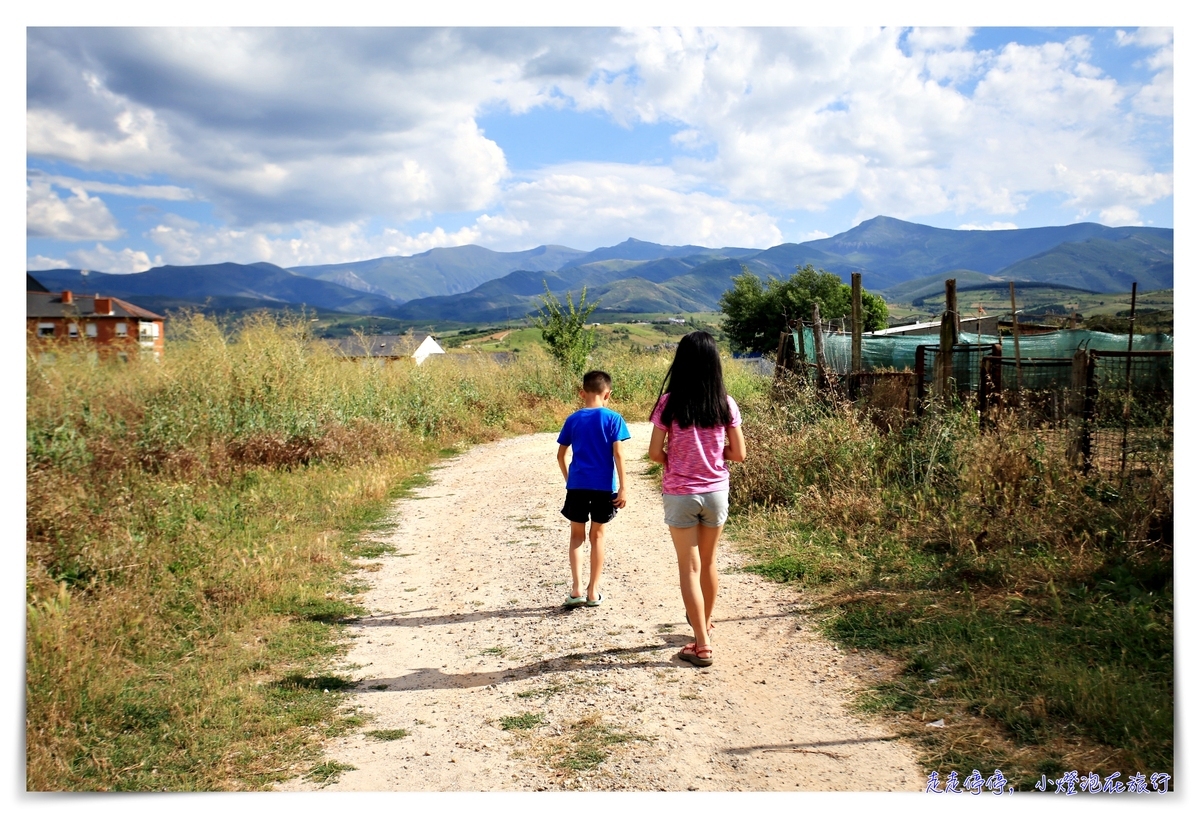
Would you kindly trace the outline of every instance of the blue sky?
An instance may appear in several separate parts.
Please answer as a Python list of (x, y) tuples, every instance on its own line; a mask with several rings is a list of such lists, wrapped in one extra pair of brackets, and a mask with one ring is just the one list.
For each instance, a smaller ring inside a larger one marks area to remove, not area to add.
[(26, 33), (27, 268), (72, 267), (132, 273), (160, 264), (269, 261), (285, 267), (357, 260), (471, 243), (506, 251), (556, 243), (587, 251), (632, 237), (667, 244), (764, 247), (834, 235), (879, 214), (947, 228), (988, 229), (1088, 222), (1174, 227), (1173, 30), (1127, 28), (490, 28), (396, 29), (32, 28)]

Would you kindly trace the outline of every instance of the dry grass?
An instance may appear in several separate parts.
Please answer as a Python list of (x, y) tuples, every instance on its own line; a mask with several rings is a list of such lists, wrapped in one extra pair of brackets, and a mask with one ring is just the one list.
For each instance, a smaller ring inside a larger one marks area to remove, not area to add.
[[(876, 689), (863, 706), (895, 714), (928, 742), (927, 763), (939, 770), (1001, 767), (1026, 788), (1042, 773), (1086, 768), (1173, 772), (1173, 467), (1168, 440), (1146, 469), (1121, 481), (1096, 473), (1085, 479), (1072, 466), (1062, 438), (1026, 429), (1009, 417), (984, 433), (970, 410), (932, 411), (919, 421), (887, 431), (849, 406), (798, 390), (771, 405), (754, 405), (746, 415), (747, 461), (734, 472), (732, 506), (747, 509), (733, 524), (753, 557), (752, 571), (805, 586), (831, 635), (850, 646), (883, 650), (902, 660), (907, 670), (899, 679)], [(923, 726), (941, 716), (951, 727), (941, 732)]]
[[(31, 355), (27, 368), (27, 453), (26, 786), (31, 790), (186, 790), (259, 789), (312, 767), (321, 738), (354, 725), (356, 717), (339, 709), (341, 683), (326, 670), (338, 654), (339, 622), (356, 613), (345, 578), (354, 559), (379, 553), (370, 531), (399, 492), (442, 452), (506, 435), (556, 429), (576, 401), (576, 385), (536, 350), (503, 367), (483, 358), (364, 366), (335, 359), (305, 337), (305, 323), (254, 317), (229, 328), (194, 314), (175, 319), (172, 342), (162, 362), (92, 363), (65, 344), (50, 365)], [(662, 370), (654, 357), (624, 356), (606, 362), (618, 385), (614, 407), (636, 421), (649, 412)]]

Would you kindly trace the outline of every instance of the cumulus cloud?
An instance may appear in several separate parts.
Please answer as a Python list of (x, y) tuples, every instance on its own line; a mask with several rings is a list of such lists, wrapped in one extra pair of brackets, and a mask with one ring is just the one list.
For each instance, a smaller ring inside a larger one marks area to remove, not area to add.
[(82, 187), (72, 187), (70, 197), (63, 199), (55, 191), (47, 179), (32, 177), (27, 180), (27, 235), (33, 237), (51, 238), (71, 241), (86, 240), (111, 240), (123, 234), (115, 218), (101, 199), (89, 196)]
[(33, 256), (27, 257), (27, 270), (35, 270), (56, 269), (69, 268), (70, 264), (64, 259), (53, 258), (38, 254)]
[(118, 274), (143, 272), (155, 266), (163, 265), (162, 256), (156, 256), (153, 262), (146, 252), (127, 248), (116, 251), (98, 243), (93, 249), (74, 251), (68, 254), (69, 266), (78, 268)]
[[(505, 195), (506, 212), (521, 223), (535, 225), (544, 242), (586, 248), (606, 243), (615, 236), (630, 237), (667, 244), (697, 244), (710, 247), (731, 246), (768, 247), (783, 241), (773, 217), (760, 209), (687, 188), (686, 181), (667, 168), (580, 163), (556, 167), (528, 181), (517, 183)], [(526, 235), (525, 244), (534, 236)]]
[[(222, 226), (204, 225), (180, 219), (168, 219), (148, 231), (147, 236), (160, 250), (164, 263), (179, 265), (203, 264), (230, 261), (241, 263), (268, 262), (284, 267), (308, 266), (388, 256), (411, 255), (437, 247), (456, 246), (478, 242), (484, 233), (478, 225), (448, 232), (440, 228), (411, 235), (391, 227), (372, 234), (363, 222), (340, 225), (323, 225), (312, 221), (288, 226), (279, 225), (242, 230)], [(480, 222), (487, 224), (487, 217), (482, 217)]]
[(163, 263), (189, 265), (230, 260), (245, 263), (264, 260), (287, 268), (395, 255), (410, 255), (438, 247), (480, 244), (496, 250), (521, 250), (544, 243), (588, 249), (631, 236), (667, 244), (768, 247), (783, 241), (772, 217), (756, 208), (731, 203), (721, 198), (685, 189), (687, 184), (668, 168), (632, 168), (621, 165), (579, 164), (555, 167), (513, 185), (504, 198), (503, 210), (479, 215), (472, 224), (450, 231), (438, 228), (413, 234), (390, 227), (372, 232), (366, 221), (333, 226), (312, 222), (241, 229), (203, 224), (170, 215), (145, 234), (160, 250)]
[(1099, 217), (1100, 223), (1110, 226), (1140, 226), (1144, 223), (1139, 219), (1137, 210), (1120, 204), (1100, 210)]
[[(48, 180), (74, 197), (38, 194), (47, 211), (78, 210), (79, 238), (101, 240), (105, 228), (96, 193), (180, 201), (188, 196), (211, 203), (222, 227), (162, 223), (149, 236), (175, 263), (225, 254), (292, 264), (322, 263), (338, 253), (418, 252), (443, 242), (493, 243), (499, 249), (521, 249), (548, 241), (584, 247), (632, 236), (665, 242), (765, 246), (779, 239), (773, 209), (821, 212), (837, 202), (856, 199), (863, 213), (913, 218), (946, 212), (1012, 218), (1035, 196), (1053, 194), (1082, 217), (1143, 207), (1172, 194), (1170, 170), (1148, 160), (1142, 138), (1152, 118), (1170, 117), (1173, 105), (1173, 34), (1170, 28), (1115, 32), (1116, 43), (1145, 51), (1152, 81), (1124, 86), (1095, 66), (1089, 36), (988, 50), (974, 48), (969, 29), (928, 28), (716, 29), (33, 29), (27, 35), (27, 145), (31, 156), (156, 181), (144, 185)], [(597, 162), (541, 169), (515, 168), (475, 122), (486, 111), (526, 112), (540, 105), (598, 112), (623, 125), (666, 124), (676, 153), (660, 169)], [(406, 222), (436, 220), (436, 213), (482, 213), (473, 224), (451, 230), (405, 231)]]
[(986, 224), (981, 224), (971, 223), (961, 224), (955, 229), (962, 230), (1005, 230), (1018, 229), (1018, 225), (1011, 222), (1003, 222), (997, 221)]

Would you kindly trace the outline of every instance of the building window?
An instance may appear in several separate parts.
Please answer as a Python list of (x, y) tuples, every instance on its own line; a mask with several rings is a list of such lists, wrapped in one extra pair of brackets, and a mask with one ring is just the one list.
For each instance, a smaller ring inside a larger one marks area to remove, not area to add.
[(79, 338), (79, 328), (76, 323), (72, 323), (68, 325), (68, 331), (69, 337), (74, 338)]
[(126, 322), (118, 322), (115, 326), (115, 335), (118, 337), (127, 337), (128, 333), (128, 326)]
[(97, 338), (97, 325), (93, 322), (89, 322), (85, 324), (85, 331), (86, 335), (90, 338)]
[(158, 337), (159, 333), (157, 324), (152, 322), (139, 322), (139, 334), (141, 338), (154, 338)]
[(38, 337), (46, 338), (47, 337), (54, 337), (56, 333), (56, 327), (55, 323), (41, 322), (37, 326), (37, 333)]

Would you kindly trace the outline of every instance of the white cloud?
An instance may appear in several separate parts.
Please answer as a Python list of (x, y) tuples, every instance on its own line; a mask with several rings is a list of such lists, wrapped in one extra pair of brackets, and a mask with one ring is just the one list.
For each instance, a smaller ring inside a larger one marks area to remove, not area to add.
[(1123, 30), (1117, 30), (1115, 37), (1117, 44), (1121, 46), (1133, 45), (1145, 48), (1157, 48), (1173, 43), (1173, 27), (1142, 27), (1131, 32)]
[[(504, 243), (514, 249), (535, 243), (555, 243), (589, 249), (612, 241), (614, 236), (631, 237), (667, 244), (696, 244), (709, 247), (733, 246), (768, 247), (783, 241), (773, 217), (758, 208), (687, 189), (687, 181), (668, 168), (580, 163), (552, 168), (531, 180), (514, 184), (504, 195), (505, 212), (523, 224), (536, 225), (536, 233), (528, 230)], [(482, 236), (500, 239), (484, 229)]]
[(206, 225), (177, 217), (167, 217), (145, 234), (161, 251), (159, 263), (186, 265), (233, 261), (241, 263), (267, 261), (287, 268), (424, 252), (429, 249), (475, 243), (497, 250), (523, 250), (546, 242), (586, 249), (631, 237), (669, 244), (767, 247), (782, 242), (782, 235), (771, 217), (755, 208), (737, 205), (703, 193), (686, 191), (686, 183), (669, 169), (579, 164), (548, 169), (534, 178), (510, 185), (501, 211), (479, 215), (472, 224), (450, 231), (438, 228), (413, 235), (390, 227), (371, 233), (365, 221), (332, 226), (311, 222), (240, 229)]
[(1066, 201), (1066, 206), (1078, 208), (1081, 217), (1099, 211), (1114, 214), (1121, 214), (1120, 218), (1137, 218), (1137, 212), (1132, 207), (1149, 205), (1173, 193), (1173, 179), (1171, 175), (1162, 173), (1142, 174), (1104, 170), (1076, 171), (1061, 165), (1056, 168), (1059, 177), (1065, 180), (1063, 187), (1074, 194)]
[[(146, 236), (161, 249), (164, 263), (180, 265), (204, 264), (231, 261), (239, 263), (269, 262), (287, 268), (419, 253), (435, 247), (448, 247), (478, 242), (483, 234), (479, 226), (448, 232), (440, 228), (412, 235), (391, 228), (369, 235), (364, 222), (335, 226), (307, 222), (287, 227), (280, 226), (242, 230), (206, 225), (176, 219), (166, 220), (149, 231)], [(496, 235), (505, 232), (497, 226)], [(481, 222), (488, 224), (487, 217), (482, 217)]]
[[(153, 235), (169, 258), (209, 258), (222, 251), (313, 264), (341, 253), (436, 247), (442, 241), (470, 240), (520, 250), (543, 242), (608, 243), (628, 235), (671, 243), (763, 245), (778, 234), (771, 209), (821, 211), (852, 197), (866, 213), (911, 218), (944, 213), (1010, 217), (1047, 192), (1088, 213), (1148, 204), (1170, 194), (1170, 172), (1147, 159), (1144, 134), (1173, 112), (1173, 34), (1170, 29), (1117, 32), (1117, 42), (1145, 49), (1155, 78), (1141, 85), (1121, 85), (1092, 63), (1089, 37), (976, 51), (967, 29), (569, 29), (30, 29), (27, 136), (29, 155), (175, 184), (113, 185), (80, 181), (77, 191), (165, 199), (189, 195), (211, 203), (224, 228), (189, 228), (165, 222)], [(475, 123), (484, 110), (527, 111), (540, 105), (599, 112), (622, 124), (667, 123), (677, 153), (657, 175), (642, 166), (590, 163), (511, 175), (507, 158)], [(481, 211), (488, 213), (467, 227), (410, 234), (401, 227), (410, 220)], [(1095, 180), (1105, 175), (1135, 181), (1106, 187)]]
[(1139, 226), (1143, 224), (1138, 213), (1135, 209), (1120, 204), (1100, 210), (1099, 222), (1109, 226)]
[(116, 252), (103, 245), (98, 244), (91, 250), (80, 250), (69, 253), (68, 258), (71, 267), (115, 274), (144, 272), (152, 267), (163, 265), (162, 257), (158, 256), (153, 260), (143, 251), (125, 248)]
[(33, 177), (27, 180), (27, 235), (32, 237), (49, 238), (71, 241), (88, 240), (111, 240), (123, 234), (115, 218), (101, 199), (89, 196), (83, 188), (71, 188), (71, 196), (65, 200), (59, 197), (47, 180)]
[(959, 27), (917, 27), (910, 30), (906, 36), (906, 40), (910, 47), (915, 50), (932, 51), (965, 48), (973, 32), (971, 28)]
[(1004, 222), (996, 221), (988, 224), (979, 224), (973, 223), (961, 224), (955, 229), (962, 230), (1005, 230), (1018, 229), (1018, 225), (1011, 222)]
[(38, 270), (68, 268), (71, 266), (66, 260), (48, 257), (39, 254), (27, 258), (27, 262), (26, 266), (27, 270)]
[(48, 174), (35, 170), (27, 172), (28, 178), (43, 180), (56, 187), (71, 190), (81, 190), (93, 193), (102, 193), (135, 198), (174, 201), (190, 201), (196, 198), (194, 192), (182, 187), (171, 185), (126, 185), (79, 179), (65, 176)]

